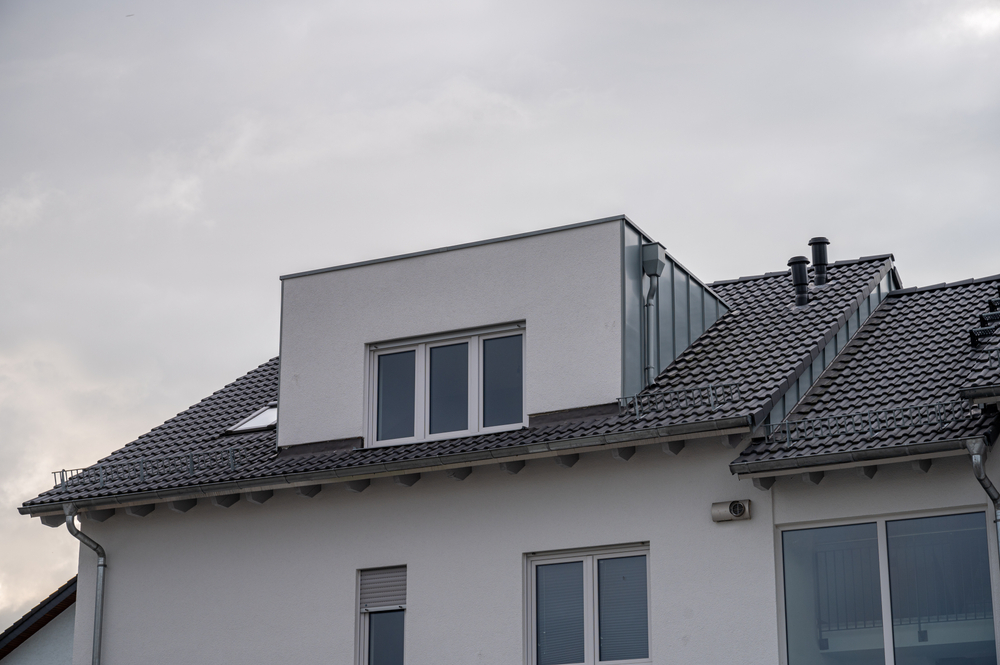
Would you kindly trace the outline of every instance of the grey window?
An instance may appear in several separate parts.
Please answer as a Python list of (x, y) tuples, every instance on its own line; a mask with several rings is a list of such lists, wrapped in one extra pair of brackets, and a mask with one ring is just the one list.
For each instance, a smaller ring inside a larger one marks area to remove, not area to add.
[(414, 436), (415, 382), (415, 350), (379, 355), (378, 357), (377, 440), (389, 440)]
[(468, 342), (430, 347), (430, 390), (429, 425), (430, 433), (434, 434), (468, 429), (468, 394), (469, 372), (468, 363), (469, 357)]
[(472, 334), (458, 336), (442, 335), (420, 340), (387, 344), (374, 344), (370, 346), (368, 445), (409, 443), (429, 439), (520, 427), (524, 421), (524, 324), (506, 324)]
[(966, 514), (893, 521), (886, 522), (888, 548), (889, 582), (892, 601), (893, 638), (896, 665), (921, 665), (925, 663), (996, 663), (996, 656), (986, 518), (983, 513)]
[(403, 665), (406, 597), (406, 566), (364, 570), (360, 571), (359, 608), (360, 612), (359, 657), (359, 665)]
[(533, 665), (595, 665), (599, 663), (649, 662), (648, 554), (645, 549), (618, 548), (571, 555), (539, 555), (532, 557), (532, 614), (530, 621), (532, 640), (529, 650)]
[(838, 662), (916, 665), (997, 664), (986, 515), (976, 513), (897, 520), (879, 519), (872, 523), (787, 531), (782, 534), (782, 547), (788, 664)]
[(490, 427), (523, 422), (523, 398), (522, 335), (504, 336), (483, 340), (483, 427)]
[(838, 658), (853, 658), (856, 663), (885, 663), (878, 552), (877, 524), (865, 524), (787, 531), (782, 536), (788, 665), (819, 663)]

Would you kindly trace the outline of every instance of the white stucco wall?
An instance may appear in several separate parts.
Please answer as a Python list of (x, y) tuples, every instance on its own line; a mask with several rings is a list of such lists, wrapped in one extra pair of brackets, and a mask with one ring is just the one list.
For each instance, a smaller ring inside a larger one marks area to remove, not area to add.
[(74, 603), (3, 659), (3, 665), (70, 665), (74, 659), (73, 643), (76, 605)]
[[(262, 507), (243, 501), (226, 510), (202, 503), (184, 515), (160, 507), (144, 519), (119, 514), (103, 524), (85, 523), (86, 530), (108, 549), (105, 665), (139, 663), (354, 663), (356, 617), (355, 582), (357, 569), (402, 564), (408, 567), (406, 657), (408, 665), (455, 663), (511, 664), (524, 662), (524, 565), (526, 552), (649, 541), (651, 600), (651, 654), (653, 663), (773, 663), (777, 661), (776, 610), (770, 495), (732, 477), (726, 467), (734, 452), (715, 439), (689, 443), (678, 458), (663, 453), (658, 446), (642, 447), (628, 463), (614, 460), (609, 452), (585, 454), (571, 470), (558, 467), (552, 459), (532, 461), (515, 477), (495, 467), (477, 467), (465, 481), (452, 481), (442, 472), (427, 474), (410, 489), (381, 478), (360, 495), (331, 484), (312, 500), (282, 490)], [(81, 556), (75, 664), (85, 665), (89, 656), (94, 557), (86, 550)], [(751, 521), (716, 524), (709, 519), (711, 502), (751, 497), (755, 516)]]
[(283, 280), (280, 391), (281, 411), (280, 446), (365, 435), (364, 396), (368, 343), (520, 321), (526, 321), (526, 411), (536, 413), (611, 402), (621, 394), (621, 295), (620, 220), (517, 239)]

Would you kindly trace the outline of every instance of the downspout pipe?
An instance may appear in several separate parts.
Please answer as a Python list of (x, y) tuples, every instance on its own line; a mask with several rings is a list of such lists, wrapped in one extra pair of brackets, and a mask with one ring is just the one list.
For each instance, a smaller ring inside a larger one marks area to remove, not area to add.
[(998, 547), (1000, 547), (1000, 493), (987, 476), (985, 470), (985, 465), (987, 454), (987, 446), (984, 438), (977, 441), (968, 443), (966, 445), (971, 457), (974, 474), (981, 485), (993, 503), (995, 516), (995, 524), (997, 531)]
[(100, 665), (104, 595), (106, 563), (106, 553), (103, 547), (76, 527), (75, 518), (77, 511), (75, 505), (69, 504), (64, 507), (67, 528), (71, 535), (77, 539), (84, 545), (96, 553), (98, 558), (97, 569), (93, 637), (92, 665)]
[(658, 333), (657, 326), (658, 320), (655, 300), (658, 288), (658, 279), (666, 265), (666, 255), (664, 247), (658, 243), (650, 243), (642, 245), (642, 271), (649, 279), (649, 286), (645, 301), (645, 364), (644, 371), (645, 377), (644, 385), (648, 386), (654, 384), (658, 371)]

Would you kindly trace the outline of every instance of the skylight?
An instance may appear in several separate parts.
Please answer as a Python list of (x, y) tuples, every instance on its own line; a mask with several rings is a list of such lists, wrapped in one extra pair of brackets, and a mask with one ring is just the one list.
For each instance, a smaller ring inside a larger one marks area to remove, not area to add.
[(230, 432), (240, 432), (265, 429), (276, 426), (278, 417), (278, 409), (276, 403), (272, 403), (256, 412), (247, 418), (230, 428)]

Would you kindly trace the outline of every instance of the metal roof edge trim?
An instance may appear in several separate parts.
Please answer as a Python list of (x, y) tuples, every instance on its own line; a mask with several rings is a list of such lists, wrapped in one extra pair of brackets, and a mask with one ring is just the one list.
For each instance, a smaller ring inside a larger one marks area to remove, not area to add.
[(580, 222), (543, 229), (482, 240), (384, 257), (328, 267), (286, 274), (279, 276), (279, 280), (283, 280), (371, 265), (446, 252), (536, 236), (617, 221), (625, 221), (635, 227), (642, 235), (649, 237), (624, 214), (620, 214), (608, 217)]
[(975, 285), (997, 281), (1000, 281), (1000, 274), (979, 278), (962, 280), (957, 282), (946, 283), (946, 282), (920, 287), (915, 286), (891, 291), (888, 295), (889, 297), (906, 295), (963, 286)]
[(567, 439), (423, 458), (418, 460), (373, 464), (349, 468), (255, 477), (239, 480), (98, 497), (18, 506), (21, 515), (38, 516), (62, 513), (62, 505), (71, 504), (86, 511), (163, 502), (323, 483), (336, 482), (341, 479), (374, 478), (398, 475), (409, 472), (443, 470), (465, 466), (481, 466), (495, 462), (550, 457), (570, 451), (588, 452), (634, 445), (649, 445), (683, 438), (706, 438), (716, 435), (750, 432), (749, 416), (735, 417), (640, 430), (618, 434)]
[(757, 462), (730, 463), (731, 474), (744, 478), (766, 475), (790, 475), (798, 471), (814, 471), (832, 467), (846, 468), (845, 465), (857, 465), (864, 463), (902, 461), (919, 455), (938, 456), (945, 456), (952, 451), (966, 451), (967, 442), (989, 441), (986, 436), (976, 436), (891, 447), (864, 449), (856, 451), (832, 453), (820, 455), (802, 456)]
[(1000, 385), (986, 385), (982, 386), (971, 386), (958, 389), (959, 396), (965, 399), (969, 399), (1000, 396)]

